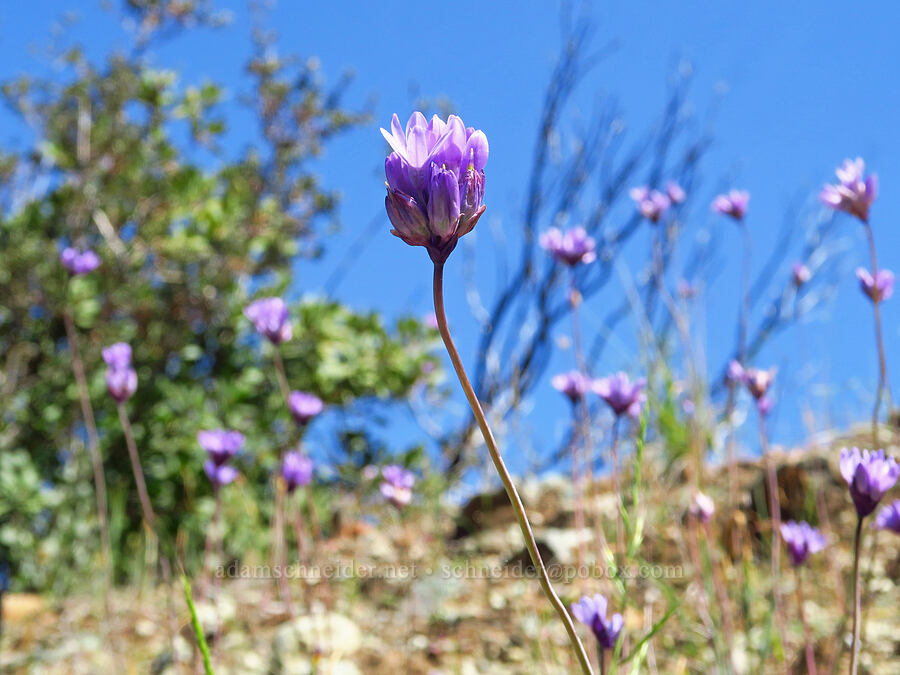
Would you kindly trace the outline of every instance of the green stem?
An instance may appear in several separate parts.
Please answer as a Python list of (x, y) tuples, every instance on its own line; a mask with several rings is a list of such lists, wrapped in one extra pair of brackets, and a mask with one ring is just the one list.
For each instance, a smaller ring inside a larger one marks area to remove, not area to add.
[(587, 675), (593, 675), (593, 671), (585, 649), (578, 636), (571, 618), (562, 602), (552, 587), (548, 573), (538, 550), (534, 535), (523, 504), (502, 457), (479, 401), (465, 371), (462, 361), (450, 334), (444, 308), (443, 295), (443, 263), (436, 263), (434, 268), (433, 289), (435, 312), (440, 333), (461, 385), (480, 429), (491, 458), (503, 484), (514, 510), (533, 564), (538, 573), (541, 587), (563, 623), (576, 654), (582, 670)]
[[(891, 405), (890, 389), (887, 383), (887, 372), (885, 352), (881, 322), (880, 303), (873, 298), (872, 304), (875, 322), (875, 328), (878, 359), (878, 383), (872, 421), (874, 447), (879, 446), (879, 437), (878, 420), (882, 403), (886, 393), (889, 410)], [(864, 223), (871, 260), (871, 273), (874, 280), (878, 276), (877, 253), (872, 230), (868, 223)]]
[(854, 596), (853, 623), (853, 639), (849, 675), (856, 675), (858, 668), (858, 661), (860, 644), (860, 625), (861, 603), (860, 572), (860, 556), (862, 533), (863, 517), (859, 516), (854, 538), (853, 592)]

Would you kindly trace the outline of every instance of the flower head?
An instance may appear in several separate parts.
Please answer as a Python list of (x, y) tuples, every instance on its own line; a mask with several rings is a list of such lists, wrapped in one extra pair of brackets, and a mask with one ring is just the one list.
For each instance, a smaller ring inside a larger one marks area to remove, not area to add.
[(741, 221), (746, 213), (748, 207), (750, 196), (748, 191), (732, 190), (728, 193), (718, 195), (713, 201), (711, 206), (712, 210), (721, 214), (730, 216), (736, 220)]
[(726, 379), (730, 382), (736, 383), (739, 382), (743, 382), (744, 374), (744, 367), (736, 360), (730, 360), (726, 373)]
[(132, 354), (131, 347), (126, 343), (121, 342), (102, 349), (102, 356), (108, 367), (105, 377), (108, 391), (117, 402), (121, 403), (129, 399), (135, 393), (137, 386), (137, 374), (131, 366)]
[(197, 435), (198, 443), (207, 453), (213, 463), (217, 466), (222, 466), (236, 454), (244, 444), (245, 438), (240, 432), (224, 429), (200, 430)]
[(795, 286), (799, 288), (809, 282), (811, 278), (811, 271), (807, 266), (800, 262), (795, 262), (792, 266), (792, 279)]
[(231, 483), (238, 477), (238, 470), (228, 464), (218, 465), (212, 460), (208, 460), (203, 464), (204, 471), (216, 490), (220, 487)]
[(607, 620), (606, 616), (607, 610), (607, 601), (602, 595), (597, 594), (593, 596), (582, 596), (579, 602), (571, 604), (571, 610), (575, 619), (587, 626), (592, 630), (602, 649), (613, 649), (624, 625), (624, 620), (621, 614), (615, 613)]
[(874, 304), (889, 299), (893, 292), (895, 278), (893, 273), (889, 270), (885, 269), (879, 269), (874, 277), (870, 272), (861, 267), (856, 269), (856, 275), (860, 283), (861, 290), (871, 299)]
[(292, 330), (287, 307), (283, 300), (278, 297), (267, 297), (251, 302), (244, 310), (245, 317), (253, 323), (257, 332), (264, 336), (276, 345), (291, 339), (292, 335)]
[(281, 474), (286, 483), (288, 492), (293, 492), (297, 487), (306, 485), (311, 482), (313, 473), (313, 464), (311, 459), (302, 453), (297, 451), (290, 451), (285, 453), (282, 461)]
[(81, 251), (73, 247), (67, 247), (60, 253), (60, 259), (63, 266), (67, 268), (71, 274), (76, 276), (86, 274), (96, 269), (100, 264), (100, 259), (94, 251), (88, 249)]
[[(657, 223), (663, 214), (669, 207), (673, 201), (671, 197), (658, 191), (645, 186), (632, 188), (629, 193), (630, 197), (636, 202), (636, 206), (639, 212), (653, 223)], [(681, 195), (685, 193), (675, 184)]]
[(127, 369), (131, 365), (132, 357), (132, 350), (129, 344), (123, 342), (119, 342), (102, 349), (102, 356), (105, 362), (110, 369), (117, 370)]
[(596, 260), (596, 241), (581, 227), (576, 227), (564, 232), (554, 227), (541, 234), (539, 240), (541, 247), (548, 251), (557, 261), (572, 266), (582, 263), (587, 264)]
[(618, 373), (593, 381), (593, 392), (603, 398), (617, 416), (624, 414), (634, 418), (639, 415), (645, 399), (643, 390), (647, 382), (643, 377), (632, 383), (627, 374), (623, 372)]
[(824, 549), (827, 544), (825, 536), (816, 528), (804, 521), (798, 522), (791, 520), (780, 525), (780, 534), (786, 544), (793, 565), (798, 566), (804, 563), (812, 553), (816, 553)]
[(715, 505), (712, 499), (707, 495), (698, 491), (693, 496), (689, 509), (690, 514), (703, 523), (708, 523), (712, 518), (715, 512)]
[(386, 209), (394, 229), (390, 232), (410, 245), (426, 247), (434, 262), (443, 262), (456, 246), (458, 239), (471, 231), (484, 211), (485, 167), (489, 152), (488, 140), (482, 131), (466, 127), (458, 116), (451, 114), (445, 122), (435, 114), (429, 122), (418, 110), (411, 115), (404, 129), (395, 113), (392, 117), (390, 131), (380, 129), (392, 150), (384, 163), (387, 183)]
[(665, 186), (666, 195), (672, 204), (678, 204), (683, 203), (686, 199), (686, 194), (683, 188), (674, 180), (668, 180)]
[(399, 508), (410, 503), (412, 496), (412, 488), (415, 482), (414, 474), (410, 471), (398, 465), (388, 465), (382, 469), (382, 476), (384, 480), (379, 486), (381, 494), (389, 501)]
[(859, 517), (862, 518), (872, 513), (885, 493), (895, 484), (900, 474), (900, 466), (893, 457), (887, 458), (883, 450), (872, 451), (844, 448), (841, 453), (840, 462), (840, 472), (849, 485), (850, 493)]
[(323, 411), (324, 407), (324, 403), (316, 396), (310, 393), (298, 391), (292, 391), (289, 396), (289, 408), (296, 422), (301, 426), (305, 425)]
[(821, 201), (826, 205), (835, 210), (843, 211), (857, 217), (864, 223), (868, 222), (869, 208), (876, 198), (878, 191), (878, 179), (877, 174), (864, 175), (866, 165), (861, 157), (855, 160), (846, 159), (843, 165), (835, 170), (839, 183), (835, 185), (829, 184), (824, 187), (819, 196)]
[(756, 400), (757, 409), (758, 413), (762, 416), (767, 416), (771, 411), (774, 405), (772, 398), (766, 395)]
[(759, 401), (765, 397), (776, 376), (776, 369), (772, 368), (765, 370), (754, 368), (747, 368), (743, 370), (742, 380), (753, 397)]
[(592, 382), (589, 377), (578, 371), (573, 370), (567, 373), (563, 373), (553, 376), (551, 383), (554, 388), (568, 397), (573, 404), (579, 401), (584, 395), (591, 388)]
[(900, 500), (896, 500), (881, 509), (876, 516), (875, 523), (875, 528), (889, 530), (900, 535)]

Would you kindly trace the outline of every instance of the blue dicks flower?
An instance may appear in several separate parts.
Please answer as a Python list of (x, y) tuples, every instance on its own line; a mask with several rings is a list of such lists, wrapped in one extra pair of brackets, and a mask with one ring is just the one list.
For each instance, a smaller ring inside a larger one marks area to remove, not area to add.
[(647, 381), (643, 377), (632, 383), (627, 374), (623, 372), (618, 373), (594, 381), (592, 387), (595, 394), (599, 395), (610, 407), (617, 417), (626, 414), (633, 418), (639, 416), (645, 399), (643, 391)]
[(741, 379), (753, 397), (758, 401), (762, 400), (766, 395), (776, 376), (776, 369), (772, 368), (765, 370), (754, 368), (747, 368), (742, 371)]
[[(666, 210), (670, 207), (672, 201), (671, 197), (647, 186), (641, 186), (630, 189), (629, 196), (635, 201), (637, 209), (642, 215), (653, 223), (657, 223)], [(676, 189), (675, 195), (683, 199), (684, 193), (677, 184), (673, 184)]]
[(398, 116), (393, 114), (390, 131), (380, 130), (392, 149), (384, 164), (388, 191), (385, 202), (387, 212), (393, 226), (392, 233), (410, 245), (426, 247), (434, 262), (443, 262), (456, 246), (458, 239), (472, 230), (485, 209), (483, 202), (485, 183), (484, 169), (489, 153), (487, 138), (482, 131), (466, 127), (458, 116), (450, 115), (446, 123), (436, 115), (429, 121), (418, 111), (412, 114), (405, 128), (401, 126)]
[(666, 195), (672, 204), (679, 204), (685, 202), (687, 195), (683, 188), (675, 181), (668, 180), (665, 187)]
[(244, 444), (245, 438), (240, 432), (224, 429), (200, 430), (197, 435), (197, 440), (201, 447), (206, 451), (210, 458), (217, 466), (222, 466), (234, 456)]
[(399, 508), (409, 504), (412, 497), (412, 488), (415, 482), (414, 474), (410, 471), (398, 465), (388, 465), (382, 469), (382, 476), (384, 480), (379, 487), (381, 493), (386, 499)]
[(577, 403), (591, 388), (592, 384), (592, 379), (578, 371), (572, 371), (565, 373), (557, 374), (551, 379), (551, 383), (554, 388), (568, 397), (573, 404)]
[(719, 194), (714, 200), (711, 206), (712, 210), (718, 213), (729, 216), (740, 222), (746, 213), (748, 207), (750, 196), (748, 191), (731, 190), (728, 194)]
[(80, 251), (73, 247), (67, 247), (60, 253), (60, 259), (63, 266), (67, 268), (71, 274), (76, 276), (86, 274), (94, 270), (99, 266), (101, 261), (95, 252), (91, 250)]
[(785, 543), (793, 565), (798, 566), (804, 563), (812, 553), (816, 553), (824, 549), (827, 544), (827, 540), (821, 532), (804, 521), (798, 522), (791, 520), (780, 525), (780, 533)]
[(131, 347), (126, 343), (119, 342), (103, 349), (102, 356), (108, 367), (105, 377), (108, 391), (117, 402), (121, 403), (129, 399), (135, 393), (137, 386), (137, 374), (131, 366), (132, 352)]
[(564, 233), (556, 227), (549, 229), (540, 236), (539, 241), (541, 247), (548, 251), (558, 261), (573, 267), (580, 263), (587, 264), (596, 260), (596, 244), (594, 239), (581, 227), (572, 228)]
[(894, 485), (900, 476), (900, 466), (895, 459), (886, 457), (883, 450), (872, 451), (844, 448), (841, 453), (840, 472), (849, 485), (850, 493), (859, 517), (862, 518), (872, 513), (885, 493)]
[(882, 529), (889, 530), (900, 535), (900, 500), (896, 500), (881, 509), (876, 516), (875, 525), (876, 529)]
[(302, 453), (297, 451), (290, 451), (285, 453), (282, 461), (281, 474), (286, 483), (288, 492), (293, 492), (297, 487), (306, 485), (311, 482), (313, 473), (313, 464), (311, 459)]
[(255, 301), (249, 304), (244, 310), (244, 316), (253, 323), (257, 332), (264, 336), (276, 345), (291, 339), (292, 335), (292, 330), (287, 307), (283, 300), (278, 297), (267, 297)]
[(715, 512), (715, 504), (711, 498), (704, 493), (697, 491), (692, 498), (689, 510), (690, 514), (696, 518), (702, 523), (709, 523)]
[(895, 280), (894, 274), (890, 270), (884, 269), (879, 269), (874, 277), (869, 271), (861, 267), (856, 269), (856, 275), (860, 283), (860, 287), (863, 293), (867, 295), (873, 303), (879, 303), (890, 298), (893, 292)]
[(298, 391), (292, 391), (289, 396), (289, 405), (290, 411), (296, 422), (301, 426), (305, 426), (324, 409), (324, 403), (316, 396), (310, 393)]
[(213, 460), (208, 460), (203, 465), (204, 471), (216, 490), (217, 489), (234, 481), (240, 473), (233, 466), (226, 464), (217, 466)]
[(624, 625), (624, 620), (621, 614), (615, 613), (607, 620), (606, 616), (607, 610), (607, 600), (600, 593), (593, 596), (583, 596), (578, 602), (571, 605), (571, 611), (576, 620), (589, 627), (595, 636), (601, 648), (605, 650), (614, 648)]
[(826, 205), (835, 210), (843, 211), (856, 217), (864, 223), (868, 223), (869, 208), (876, 198), (878, 191), (878, 178), (876, 173), (865, 176), (865, 163), (861, 157), (854, 160), (846, 159), (843, 165), (835, 171), (840, 183), (833, 185), (825, 185), (819, 196), (821, 201)]

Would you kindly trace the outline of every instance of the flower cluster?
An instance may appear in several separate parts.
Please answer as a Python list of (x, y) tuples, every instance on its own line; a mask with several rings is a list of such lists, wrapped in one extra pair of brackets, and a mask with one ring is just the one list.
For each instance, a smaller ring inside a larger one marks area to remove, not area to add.
[(382, 469), (382, 473), (383, 481), (379, 487), (381, 493), (386, 499), (397, 507), (400, 508), (409, 504), (412, 498), (412, 491), (415, 481), (415, 477), (412, 472), (398, 465), (388, 465)]
[(288, 403), (290, 411), (297, 424), (301, 426), (305, 426), (315, 417), (323, 411), (324, 407), (323, 401), (313, 394), (299, 391), (290, 392)]
[(586, 375), (578, 371), (573, 370), (567, 373), (558, 374), (552, 377), (551, 382), (552, 386), (558, 391), (564, 394), (574, 404), (578, 402), (592, 387), (592, 379)]
[(101, 261), (98, 255), (93, 251), (88, 249), (81, 251), (73, 247), (66, 247), (60, 254), (61, 263), (66, 267), (73, 276), (83, 275), (89, 273), (99, 267)]
[(841, 453), (840, 462), (840, 472), (849, 485), (850, 493), (859, 517), (863, 518), (873, 512), (884, 495), (897, 481), (900, 476), (900, 466), (893, 457), (886, 457), (883, 450), (872, 451), (855, 448), (844, 448)]
[(103, 349), (102, 356), (108, 367), (105, 377), (108, 391), (113, 398), (119, 403), (126, 401), (135, 393), (137, 386), (137, 374), (131, 365), (132, 355), (132, 348), (126, 343), (120, 342)]
[(780, 534), (785, 542), (793, 565), (798, 566), (804, 563), (812, 553), (816, 553), (824, 549), (827, 544), (827, 538), (816, 528), (804, 521), (798, 522), (791, 520), (780, 525)]
[(843, 165), (835, 170), (839, 183), (835, 185), (829, 184), (824, 187), (820, 194), (820, 200), (826, 205), (835, 210), (843, 211), (856, 217), (864, 223), (868, 223), (869, 208), (876, 198), (878, 191), (878, 178), (876, 173), (865, 176), (865, 163), (861, 157), (855, 160), (846, 159)]
[(713, 201), (711, 205), (712, 210), (718, 213), (729, 216), (738, 221), (743, 220), (748, 207), (750, 196), (748, 191), (732, 190), (728, 193), (718, 195)]
[(573, 267), (580, 263), (587, 264), (596, 260), (596, 241), (581, 227), (576, 227), (564, 232), (554, 227), (541, 234), (539, 241), (541, 247), (548, 251), (557, 261)]
[(859, 281), (862, 292), (869, 297), (873, 303), (879, 303), (890, 298), (893, 292), (895, 279), (894, 275), (890, 270), (884, 269), (879, 269), (874, 276), (866, 269), (861, 267), (856, 270), (856, 275)]
[(811, 271), (807, 266), (800, 262), (795, 262), (792, 266), (792, 278), (794, 285), (798, 288), (809, 282), (811, 278)]
[(773, 406), (771, 400), (767, 395), (776, 375), (776, 368), (766, 370), (754, 368), (744, 368), (739, 362), (732, 360), (729, 365), (727, 375), (729, 381), (743, 383), (756, 401), (758, 411), (763, 415), (768, 414)]
[(900, 500), (896, 500), (882, 508), (876, 516), (875, 523), (877, 529), (889, 530), (900, 535)]
[(288, 492), (293, 492), (298, 487), (307, 485), (311, 482), (313, 474), (313, 465), (312, 461), (309, 457), (298, 451), (290, 451), (285, 453), (282, 461), (281, 474), (286, 484)]
[(592, 386), (593, 392), (605, 401), (617, 417), (626, 414), (630, 417), (634, 418), (639, 416), (645, 400), (644, 389), (646, 385), (646, 380), (642, 378), (632, 382), (626, 373), (620, 371), (612, 375), (595, 380)]
[(215, 489), (233, 482), (238, 475), (238, 471), (228, 463), (241, 448), (244, 443), (244, 436), (240, 432), (223, 429), (201, 430), (197, 435), (198, 444), (207, 452), (209, 458), (203, 465), (204, 471), (213, 485)]
[(671, 205), (682, 203), (686, 198), (685, 190), (675, 181), (668, 181), (665, 187), (665, 193), (647, 186), (641, 186), (632, 188), (629, 193), (631, 199), (635, 201), (636, 207), (641, 215), (656, 224)]
[(380, 129), (392, 150), (384, 163), (387, 182), (386, 210), (394, 228), (392, 233), (410, 245), (426, 247), (434, 263), (443, 263), (455, 247), (459, 238), (471, 231), (484, 211), (485, 168), (489, 151), (487, 138), (482, 131), (466, 126), (458, 116), (450, 115), (446, 122), (436, 115), (429, 121), (418, 111), (412, 114), (404, 129), (395, 113), (392, 118), (390, 131)]
[(249, 304), (244, 310), (245, 317), (253, 323), (256, 331), (265, 337), (273, 344), (277, 345), (292, 338), (292, 330), (287, 307), (283, 300), (278, 297), (268, 297), (259, 299)]
[(599, 594), (592, 596), (582, 596), (579, 602), (571, 604), (571, 610), (575, 619), (590, 628), (602, 649), (607, 650), (614, 648), (624, 625), (623, 616), (619, 613), (613, 613), (607, 620), (607, 599)]

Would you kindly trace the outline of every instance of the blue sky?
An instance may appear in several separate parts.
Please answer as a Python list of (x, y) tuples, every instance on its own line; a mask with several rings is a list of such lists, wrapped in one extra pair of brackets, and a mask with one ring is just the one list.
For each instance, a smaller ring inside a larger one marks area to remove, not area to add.
[[(714, 145), (702, 166), (700, 196), (689, 216), (699, 228), (724, 229), (725, 254), (740, 243), (734, 225), (709, 213), (705, 206), (719, 188), (735, 185), (752, 192), (748, 225), (753, 231), (758, 263), (771, 246), (788, 205), (799, 203), (814, 207), (815, 195), (844, 157), (862, 155), (881, 178), (881, 196), (871, 212), (883, 266), (898, 267), (900, 236), (890, 217), (900, 210), (900, 133), (897, 123), (900, 4), (885, 0), (854, 7), (834, 1), (812, 3), (636, 0), (595, 5), (596, 45), (615, 44), (612, 54), (591, 74), (577, 98), (583, 116), (598, 95), (615, 96), (630, 133), (638, 135), (655, 122), (666, 95), (666, 82), (678, 63), (690, 61), (695, 73), (690, 97), (699, 115), (716, 105)], [(329, 3), (281, 0), (267, 22), (279, 32), (279, 51), (319, 57), (324, 75), (333, 81), (347, 67), (356, 73), (346, 101), (362, 105), (373, 96), (375, 123), (336, 140), (317, 166), (325, 183), (342, 191), (341, 233), (327, 242), (328, 254), (322, 262), (298, 264), (296, 284), (300, 292), (320, 292), (333, 267), (354, 251), (358, 235), (382, 212), (384, 143), (377, 131), (396, 110), (405, 119), (416, 96), (449, 98), (468, 124), (484, 129), (490, 141), (485, 224), (513, 232), (519, 222), (543, 90), (552, 69), (560, 38), (558, 3), (530, 0), (461, 5), (336, 0)], [(804, 435), (798, 411), (807, 400), (819, 414), (818, 427), (866, 419), (875, 372), (871, 308), (860, 296), (852, 270), (867, 261), (861, 229), (846, 218), (839, 229), (849, 246), (835, 300), (800, 331), (791, 328), (764, 351), (756, 364), (781, 366), (780, 403), (771, 427), (775, 442), (795, 442)], [(355, 307), (380, 309), (389, 316), (430, 310), (430, 263), (422, 250), (406, 247), (388, 233), (387, 218), (334, 293)], [(6, 3), (0, 13), (0, 77), (49, 69), (35, 47), (47, 42), (51, 20), (78, 6), (81, 19), (72, 32), (96, 55), (128, 43), (115, 18), (93, 1), (44, 0), (39, 3)], [(232, 104), (248, 87), (241, 67), (250, 50), (245, 2), (223, 0), (215, 4), (234, 12), (233, 26), (220, 31), (199, 31), (173, 41), (151, 54), (157, 64), (181, 71), (183, 83), (214, 79), (227, 85)], [(717, 282), (707, 290), (705, 326), (710, 363), (717, 367), (733, 337), (738, 260), (732, 251)], [(547, 384), (538, 388), (527, 422), (539, 447), (550, 446), (561, 437), (567, 418), (566, 403)], [(461, 291), (448, 296), (448, 309), (463, 352), (471, 361), (475, 322)], [(635, 364), (633, 323), (618, 326), (615, 347), (593, 368), (600, 373)], [(900, 362), (897, 342), (900, 299), (884, 305), (889, 368)], [(586, 323), (593, 328), (622, 291), (618, 283), (585, 308)], [(228, 136), (235, 150), (253, 141), (248, 118), (238, 117)], [(24, 131), (4, 112), (0, 142), (16, 144)], [(458, 255), (448, 266), (449, 279), (458, 281), (462, 266)], [(479, 264), (490, 271), (492, 250), (479, 247)], [(570, 367), (571, 355), (560, 352), (552, 370)]]

